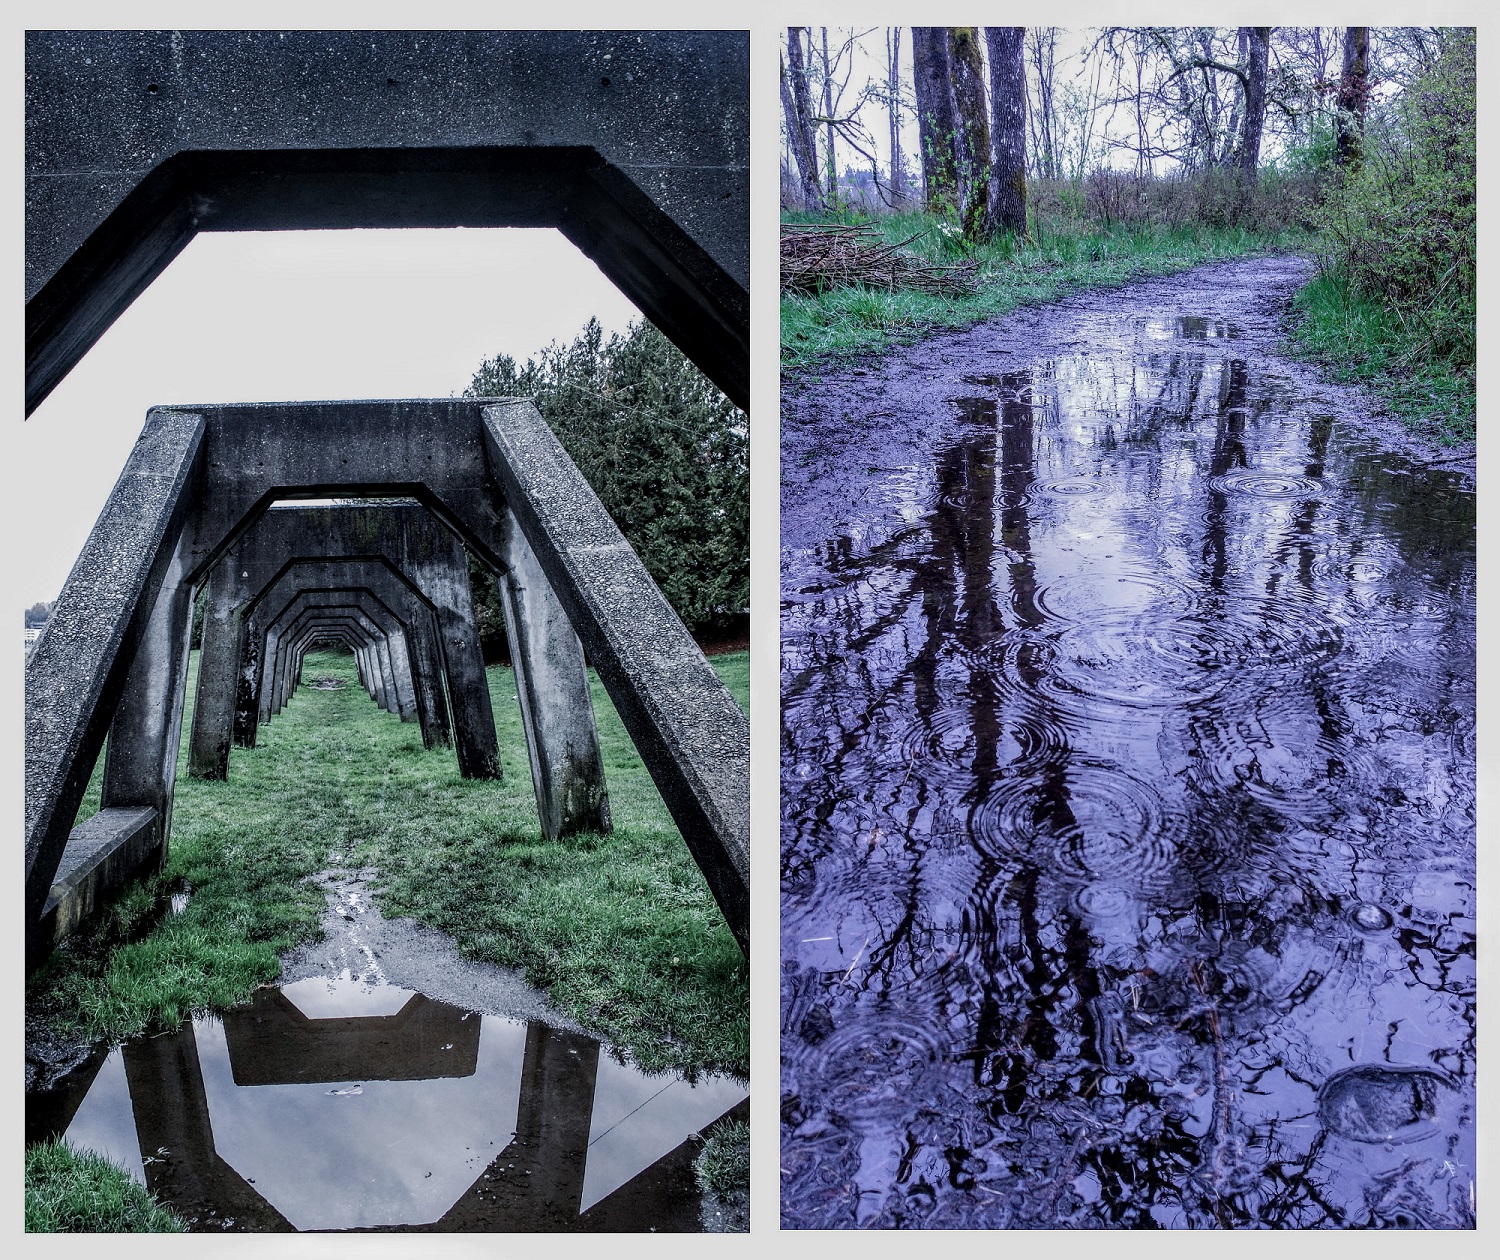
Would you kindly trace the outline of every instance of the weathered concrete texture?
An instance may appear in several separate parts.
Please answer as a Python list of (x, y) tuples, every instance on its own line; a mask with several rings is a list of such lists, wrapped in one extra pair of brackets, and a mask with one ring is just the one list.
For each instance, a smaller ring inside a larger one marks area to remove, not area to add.
[(66, 583), (47, 626), (26, 665), (26, 924), (38, 924), (85, 788), (153, 608), (201, 474), (204, 425), (200, 417), (185, 411), (165, 415), (144, 431)]
[(164, 832), (161, 817), (153, 807), (104, 808), (73, 830), (64, 857), (55, 874), (38, 926), (30, 935), (43, 950), (65, 938), (101, 904), (106, 896), (149, 860), (161, 856)]
[(508, 400), (483, 407), (492, 464), (533, 553), (569, 616), (653, 778), (742, 946), (748, 944), (749, 878), (749, 721), (713, 670), (584, 479), (530, 401)]
[(416, 226), (555, 226), (571, 239), (644, 313), (743, 408), (748, 402), (749, 43), (747, 32), (32, 31), (26, 37), (27, 406), (29, 412), (197, 231)]
[(161, 861), (165, 859), (165, 846), (170, 830), (187, 669), (191, 646), (194, 588), (184, 580), (190, 540), (182, 535), (176, 545), (127, 678), (127, 683), (111, 722), (101, 789), (101, 803), (104, 808), (147, 806), (155, 810)]

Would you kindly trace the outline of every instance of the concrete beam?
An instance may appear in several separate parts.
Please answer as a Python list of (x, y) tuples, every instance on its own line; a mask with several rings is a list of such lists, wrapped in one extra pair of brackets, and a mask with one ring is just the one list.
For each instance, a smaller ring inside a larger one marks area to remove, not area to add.
[(198, 231), (421, 226), (554, 226), (568, 236), (638, 308), (741, 407), (748, 405), (749, 40), (746, 31), (30, 31), (26, 37), (27, 413)]
[(63, 858), (54, 877), (28, 952), (40, 957), (68, 935), (118, 890), (137, 869), (162, 853), (165, 835), (161, 816), (152, 807), (115, 807), (102, 809), (72, 831)]

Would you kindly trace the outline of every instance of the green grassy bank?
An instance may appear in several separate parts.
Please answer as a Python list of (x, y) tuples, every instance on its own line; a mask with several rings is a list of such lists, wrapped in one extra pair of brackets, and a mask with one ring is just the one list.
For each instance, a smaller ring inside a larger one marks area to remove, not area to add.
[(907, 248), (928, 263), (949, 263), (971, 259), (978, 263), (978, 284), (973, 294), (943, 297), (915, 290), (843, 286), (816, 295), (784, 294), (781, 300), (781, 365), (784, 373), (847, 363), (946, 328), (958, 328), (1007, 314), (1021, 306), (1050, 302), (1085, 288), (1117, 286), (1136, 279), (1179, 272), (1203, 263), (1306, 247), (1307, 233), (1295, 228), (1263, 230), (1197, 224), (1113, 223), (1074, 217), (1038, 217), (1031, 240), (970, 244), (940, 219), (921, 213), (827, 220), (788, 212), (786, 223), (869, 222), (891, 245), (921, 233)]
[(185, 1232), (186, 1226), (178, 1216), (158, 1205), (150, 1193), (124, 1171), (97, 1154), (75, 1151), (63, 1141), (44, 1141), (26, 1151), (24, 1215), (26, 1232), (76, 1232), (99, 1233), (144, 1232)]
[(1408, 428), (1445, 446), (1473, 440), (1476, 430), (1476, 376), (1473, 356), (1433, 355), (1420, 323), (1402, 318), (1396, 309), (1349, 286), (1339, 273), (1323, 272), (1297, 294), (1290, 342), (1293, 353), (1316, 364), (1336, 381), (1361, 385), (1371, 390)]
[[(503, 667), (488, 671), (505, 775), (499, 783), (462, 780), (451, 749), (424, 750), (419, 729), (377, 709), (357, 681), (353, 658), (343, 652), (308, 656), (303, 679), (323, 676), (344, 684), (333, 690), (303, 686), (281, 715), (261, 728), (258, 748), (234, 751), (227, 783), (189, 779), (184, 752), (179, 768), (170, 856), (163, 876), (135, 885), (112, 909), (108, 926), (62, 948), (27, 986), (31, 1011), (92, 1038), (119, 1039), (174, 1025), (192, 1011), (236, 1006), (280, 973), (279, 954), (317, 936), (326, 898), (308, 878), (329, 867), (376, 867), (376, 903), (388, 916), (407, 915), (451, 934), (468, 956), (518, 966), (565, 1011), (649, 1069), (672, 1067), (748, 1073), (748, 976), (744, 960), (597, 678), (591, 680), (616, 829), (610, 836), (585, 835), (549, 844), (540, 837), (512, 673)], [(741, 703), (748, 704), (748, 653), (713, 658), (714, 665)], [(154, 917), (161, 891), (182, 881), (192, 894), (182, 914)], [(195, 656), (184, 731), (190, 726)], [(85, 808), (97, 808), (97, 783)], [(133, 926), (138, 939), (118, 939)]]

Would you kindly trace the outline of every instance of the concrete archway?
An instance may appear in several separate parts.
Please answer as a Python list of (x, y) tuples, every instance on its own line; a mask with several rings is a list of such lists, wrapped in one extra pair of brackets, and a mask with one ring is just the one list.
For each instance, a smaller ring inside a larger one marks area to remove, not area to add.
[(28, 415), (197, 232), (362, 227), (557, 227), (740, 408), (748, 407), (749, 46), (747, 32), (33, 31), (26, 34), (26, 306)]

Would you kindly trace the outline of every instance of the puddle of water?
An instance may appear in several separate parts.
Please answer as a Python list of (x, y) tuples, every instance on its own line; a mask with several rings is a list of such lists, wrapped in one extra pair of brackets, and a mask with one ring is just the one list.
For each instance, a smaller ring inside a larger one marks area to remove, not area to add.
[(595, 1039), (549, 1026), (469, 1012), (396, 986), (315, 977), (259, 993), (251, 1005), (220, 1017), (197, 1017), (174, 1034), (126, 1044), (92, 1061), (52, 1093), (28, 1097), (28, 1142), (59, 1133), (121, 1165), (199, 1230), (357, 1230), (361, 1229), (690, 1231), (699, 1229), (700, 1196), (692, 1172), (697, 1134), (747, 1101), (745, 1086), (722, 1076), (649, 1075), (617, 1062)]
[[(857, 385), (783, 429), (782, 796), (782, 1218), (784, 1227), (1472, 1227), (1474, 1162), (1474, 500), (1457, 478), (1375, 450), (1245, 352), (1239, 328), (1222, 320), (1092, 314), (1016, 371)], [(800, 449), (843, 450), (864, 402), (895, 417), (865, 430), (841, 463), (807, 464)]]

